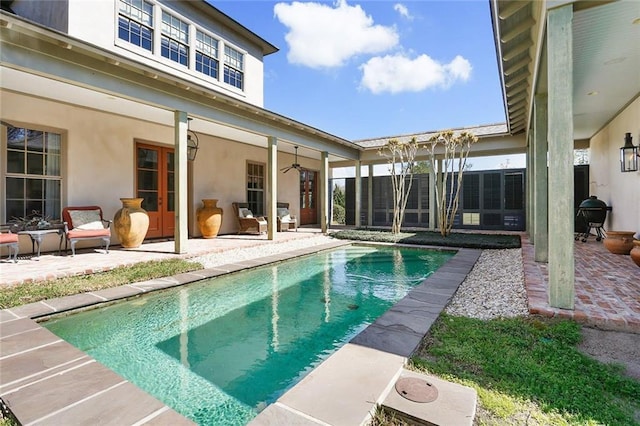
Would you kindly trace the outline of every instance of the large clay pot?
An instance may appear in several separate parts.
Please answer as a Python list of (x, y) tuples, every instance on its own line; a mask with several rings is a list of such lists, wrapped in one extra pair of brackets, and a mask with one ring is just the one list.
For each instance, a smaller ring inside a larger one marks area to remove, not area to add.
[(611, 253), (628, 255), (633, 247), (634, 236), (635, 232), (633, 231), (607, 231), (607, 235), (604, 241), (604, 245)]
[(630, 254), (631, 258), (635, 264), (639, 266), (640, 268), (640, 240), (634, 240), (634, 246), (631, 251)]
[(203, 204), (204, 205), (198, 208), (196, 214), (198, 225), (201, 233), (204, 238), (215, 238), (218, 234), (222, 222), (223, 210), (217, 206), (217, 199), (202, 199)]
[(125, 248), (135, 248), (141, 245), (146, 235), (149, 225), (149, 218), (147, 213), (141, 206), (143, 198), (120, 198), (123, 207), (117, 211), (114, 217), (114, 228), (121, 244)]

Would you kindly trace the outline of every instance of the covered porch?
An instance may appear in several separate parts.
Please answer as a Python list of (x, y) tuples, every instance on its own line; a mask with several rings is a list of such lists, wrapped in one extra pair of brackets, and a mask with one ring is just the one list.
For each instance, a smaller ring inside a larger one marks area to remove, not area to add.
[[(151, 216), (147, 238), (171, 239), (174, 253), (188, 254), (191, 238), (200, 236), (195, 213), (202, 199), (216, 199), (224, 212), (220, 234), (232, 234), (239, 230), (231, 207), (233, 202), (248, 202), (260, 207), (255, 214), (276, 219), (277, 202), (288, 202), (292, 214), (304, 218), (305, 209), (312, 213), (305, 223), (326, 231), (328, 224), (328, 183), (331, 161), (356, 161), (360, 149), (349, 141), (242, 100), (160, 71), (145, 63), (135, 61), (4, 12), (0, 21), (2, 36), (0, 84), (3, 135), (10, 128), (43, 133), (42, 141), (51, 134), (59, 140), (55, 153), (56, 167), (51, 176), (45, 176), (52, 184), (33, 196), (25, 194), (22, 199), (41, 203), (41, 208), (27, 207), (26, 213), (36, 210), (53, 219), (60, 219), (60, 209), (69, 206), (101, 206), (105, 219), (112, 219), (120, 206), (119, 198), (144, 197), (143, 206)], [(314, 174), (314, 187), (302, 195), (299, 171), (283, 172), (294, 163)], [(26, 173), (10, 171), (3, 173), (14, 181), (34, 179)], [(270, 220), (266, 239), (277, 240), (276, 220)], [(56, 250), (59, 244), (51, 238), (43, 241), (43, 252)], [(1, 185), (0, 197), (3, 201), (20, 198)], [(0, 213), (0, 223), (8, 223), (16, 214), (8, 209)], [(30, 245), (28, 239), (20, 239), (20, 252), (28, 252)], [(9, 136), (3, 136), (2, 148), (7, 146)], [(78, 247), (96, 246), (91, 240)], [(120, 243), (112, 231), (112, 244)]]

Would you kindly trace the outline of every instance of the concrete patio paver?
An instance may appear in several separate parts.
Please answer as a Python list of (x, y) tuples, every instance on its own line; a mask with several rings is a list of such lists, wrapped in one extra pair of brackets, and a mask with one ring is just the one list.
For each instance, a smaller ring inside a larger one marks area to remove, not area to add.
[(400, 372), (406, 361), (405, 357), (348, 343), (310, 373), (299, 383), (279, 399), (280, 403), (328, 424), (333, 425), (360, 425), (369, 417), (379, 398), (387, 391), (389, 384)]

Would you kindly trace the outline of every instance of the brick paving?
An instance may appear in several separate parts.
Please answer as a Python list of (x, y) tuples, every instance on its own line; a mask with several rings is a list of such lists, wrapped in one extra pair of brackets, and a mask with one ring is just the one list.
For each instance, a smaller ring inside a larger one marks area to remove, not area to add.
[(534, 247), (524, 234), (522, 240), (522, 252), (527, 294), (530, 313), (551, 317), (570, 318), (586, 325), (604, 329), (640, 333), (640, 269), (628, 255), (618, 255), (610, 253), (601, 243), (592, 238), (586, 242), (576, 241), (574, 246), (575, 270), (575, 303), (574, 310), (569, 310), (550, 307), (548, 301), (548, 264), (534, 261)]

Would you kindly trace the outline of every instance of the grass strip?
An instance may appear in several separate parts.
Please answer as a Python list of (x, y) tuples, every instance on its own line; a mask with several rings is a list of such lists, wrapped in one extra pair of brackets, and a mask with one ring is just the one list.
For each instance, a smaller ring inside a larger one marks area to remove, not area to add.
[(476, 388), (479, 396), (481, 409), (476, 424), (583, 425), (639, 425), (640, 411), (640, 382), (622, 375), (623, 366), (603, 364), (581, 353), (576, 346), (581, 341), (580, 324), (567, 320), (553, 320), (534, 317), (485, 321), (442, 314), (423, 343), (418, 353), (412, 360), (412, 367)]
[(441, 246), (458, 247), (480, 249), (508, 249), (521, 247), (521, 241), (519, 235), (489, 234), (463, 233), (451, 233), (447, 237), (443, 237), (439, 232), (426, 231), (408, 232), (402, 232), (398, 234), (394, 234), (389, 231), (367, 230), (358, 229), (354, 230), (344, 230), (331, 234), (335, 238), (351, 240), (375, 242), (400, 243), (407, 244)]
[(30, 282), (12, 286), (0, 288), (0, 310), (48, 299), (104, 289), (141, 281), (170, 276), (203, 268), (202, 264), (179, 259), (169, 259), (160, 261), (150, 261), (117, 268), (107, 271), (90, 274), (67, 277), (51, 280)]

